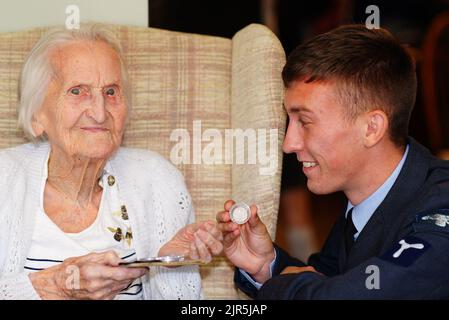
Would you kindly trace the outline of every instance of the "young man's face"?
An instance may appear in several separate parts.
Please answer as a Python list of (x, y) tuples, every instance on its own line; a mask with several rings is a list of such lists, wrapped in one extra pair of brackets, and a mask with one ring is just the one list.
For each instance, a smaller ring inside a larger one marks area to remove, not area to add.
[(347, 191), (353, 188), (357, 188), (357, 174), (363, 165), (364, 149), (363, 145), (364, 125), (358, 118), (354, 121), (348, 120), (345, 111), (345, 106), (341, 105), (335, 85), (331, 82), (317, 81), (306, 83), (297, 81), (292, 83), (286, 92), (284, 104), (289, 117), (289, 124), (283, 146), (284, 153), (296, 153), (298, 161), (302, 163), (302, 169), (308, 180), (307, 184), (310, 191), (317, 194), (325, 194), (340, 191)]

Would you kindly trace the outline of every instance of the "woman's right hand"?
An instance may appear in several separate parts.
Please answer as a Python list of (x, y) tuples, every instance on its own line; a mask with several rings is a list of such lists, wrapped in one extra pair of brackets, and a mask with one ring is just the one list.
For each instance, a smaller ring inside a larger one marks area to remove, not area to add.
[(63, 263), (38, 272), (28, 274), (33, 286), (42, 299), (113, 299), (120, 291), (124, 289), (134, 280), (144, 275), (149, 270), (146, 268), (132, 268), (120, 267), (119, 264), (122, 260), (113, 250), (101, 253), (91, 253), (84, 256), (68, 258)]

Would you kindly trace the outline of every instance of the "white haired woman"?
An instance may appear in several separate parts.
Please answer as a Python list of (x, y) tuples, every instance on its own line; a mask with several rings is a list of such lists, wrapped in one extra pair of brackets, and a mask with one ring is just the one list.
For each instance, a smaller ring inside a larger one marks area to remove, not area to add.
[(200, 277), (197, 266), (136, 268), (120, 266), (121, 262), (147, 258), (152, 256), (183, 255), (207, 261), (222, 251), (222, 235), (213, 221), (194, 223), (194, 211), (182, 175), (169, 163), (160, 156), (151, 152), (120, 147), (130, 104), (127, 73), (119, 44), (112, 31), (100, 25), (89, 24), (78, 30), (53, 29), (41, 38), (32, 50), (23, 67), (20, 86), (19, 122), (25, 133), (34, 142), (0, 151), (0, 175), (3, 181), (0, 214), (0, 299), (197, 299), (202, 297)]

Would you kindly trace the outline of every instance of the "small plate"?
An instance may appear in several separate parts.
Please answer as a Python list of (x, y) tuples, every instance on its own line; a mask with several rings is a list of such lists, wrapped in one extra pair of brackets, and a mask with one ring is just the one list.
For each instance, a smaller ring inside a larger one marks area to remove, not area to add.
[(143, 260), (139, 260), (130, 262), (124, 262), (119, 264), (120, 266), (129, 267), (140, 267), (161, 266), (174, 266), (197, 265), (202, 265), (207, 263), (197, 259), (190, 259), (183, 256), (163, 256), (161, 257), (155, 257)]

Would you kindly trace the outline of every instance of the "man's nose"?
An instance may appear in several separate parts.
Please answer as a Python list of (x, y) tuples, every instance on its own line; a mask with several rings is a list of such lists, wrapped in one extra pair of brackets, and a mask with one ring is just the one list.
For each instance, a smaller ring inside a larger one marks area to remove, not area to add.
[(302, 130), (296, 126), (289, 123), (287, 129), (283, 144), (283, 151), (288, 154), (290, 153), (294, 153), (299, 151), (303, 151), (304, 145)]

